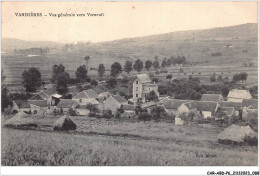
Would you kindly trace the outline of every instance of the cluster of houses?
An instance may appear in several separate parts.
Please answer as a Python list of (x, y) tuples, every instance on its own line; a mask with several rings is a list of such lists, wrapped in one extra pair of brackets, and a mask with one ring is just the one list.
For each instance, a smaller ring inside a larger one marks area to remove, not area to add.
[[(13, 103), (13, 110), (20, 111), (29, 111), (34, 114), (45, 113), (67, 113), (71, 109), (75, 111), (79, 115), (85, 116), (91, 112), (87, 108), (88, 103), (95, 106), (102, 112), (105, 110), (111, 110), (112, 114), (115, 114), (119, 108), (122, 108), (129, 117), (135, 115), (136, 102), (139, 98), (143, 100), (141, 107), (150, 111), (154, 106), (162, 106), (168, 114), (173, 114), (177, 117), (181, 114), (190, 112), (195, 110), (205, 118), (214, 118), (218, 112), (223, 112), (229, 117), (233, 116), (233, 115), (246, 118), (246, 115), (250, 112), (258, 111), (258, 103), (257, 99), (253, 99), (249, 91), (247, 90), (242, 90), (232, 89), (229, 93), (225, 102), (224, 98), (219, 94), (203, 94), (201, 100), (197, 101), (191, 100), (185, 100), (175, 99), (172, 97), (160, 97), (157, 84), (151, 81), (150, 77), (146, 74), (141, 74), (136, 76), (133, 82), (133, 98), (127, 100), (123, 97), (119, 95), (114, 95), (108, 92), (103, 92), (99, 94), (93, 89), (84, 90), (74, 94), (71, 99), (62, 99), (62, 96), (56, 93), (50, 95), (43, 91), (37, 93), (29, 100), (15, 100)], [(148, 102), (145, 101), (147, 94), (153, 91), (160, 98), (158, 103), (152, 101)]]

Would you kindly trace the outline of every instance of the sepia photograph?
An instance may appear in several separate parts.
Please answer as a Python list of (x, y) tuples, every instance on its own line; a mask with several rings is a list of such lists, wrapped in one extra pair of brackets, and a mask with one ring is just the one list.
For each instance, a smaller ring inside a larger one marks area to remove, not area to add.
[[(258, 166), (258, 1), (253, 1), (171, 2), (15, 2), (2, 1), (1, 32), (1, 166), (8, 166)], [(209, 169), (203, 174), (214, 175), (214, 171)], [(257, 175), (257, 171), (246, 175)]]

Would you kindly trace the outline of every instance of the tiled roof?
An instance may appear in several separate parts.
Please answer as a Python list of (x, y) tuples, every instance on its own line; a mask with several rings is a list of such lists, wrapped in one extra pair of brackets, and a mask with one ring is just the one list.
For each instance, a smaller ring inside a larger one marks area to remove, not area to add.
[(252, 97), (249, 91), (248, 90), (244, 90), (232, 89), (233, 90), (229, 91), (229, 93), (227, 97), (230, 98), (245, 99), (251, 99)]
[(254, 109), (258, 109), (258, 100), (256, 99), (243, 99), (242, 103), (242, 107), (248, 107), (252, 106)]
[(242, 103), (240, 102), (234, 102), (222, 101), (220, 104), (221, 107), (235, 107), (233, 108), (237, 111), (241, 109), (242, 107)]
[(142, 103), (142, 108), (147, 108), (158, 105), (154, 102), (152, 100), (151, 102), (147, 102), (143, 104)]
[(194, 101), (192, 102), (184, 104), (191, 109), (196, 109), (200, 111), (211, 111), (209, 112), (215, 113), (217, 110), (218, 103), (217, 102), (207, 101)]
[(38, 93), (33, 96), (30, 100), (45, 100), (49, 98), (49, 95), (43, 91), (42, 91)]
[(142, 83), (146, 83), (151, 82), (150, 78), (148, 74), (138, 74), (137, 77), (141, 84)]
[(215, 102), (219, 101), (222, 97), (222, 95), (218, 94), (203, 94), (201, 100), (202, 101), (215, 101)]
[(123, 110), (130, 111), (134, 111), (136, 107), (133, 105), (128, 104), (124, 104), (121, 106)]
[(64, 108), (72, 108), (73, 106), (76, 102), (76, 101), (69, 99), (60, 99), (59, 104), (58, 102), (57, 107)]
[(119, 95), (113, 95), (113, 99), (114, 97), (119, 103), (124, 104), (122, 103), (127, 103), (128, 101), (123, 97)]
[(28, 100), (28, 103), (36, 106), (43, 107), (47, 107), (48, 105), (47, 100)]
[(73, 97), (72, 99), (77, 99), (92, 98), (98, 98), (99, 97), (97, 93), (92, 89), (87, 89), (89, 90), (84, 90)]
[(17, 105), (19, 109), (22, 108), (30, 108), (30, 103), (29, 105), (28, 101), (24, 100), (14, 100), (15, 104)]
[(176, 109), (177, 110), (179, 106), (183, 104), (184, 103), (190, 102), (193, 100), (186, 100), (174, 99), (170, 99), (164, 103), (163, 106), (167, 109)]
[(235, 110), (233, 107), (219, 107), (217, 111), (219, 112), (223, 112), (228, 116), (234, 115), (233, 114)]

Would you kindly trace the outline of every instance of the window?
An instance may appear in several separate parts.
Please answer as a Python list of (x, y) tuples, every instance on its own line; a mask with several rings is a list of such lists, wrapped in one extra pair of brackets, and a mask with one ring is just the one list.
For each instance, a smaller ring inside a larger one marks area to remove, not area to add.
[(138, 97), (138, 94), (136, 94), (136, 97)]
[(136, 91), (138, 91), (138, 87), (136, 87)]
[(138, 81), (136, 81), (136, 84), (138, 84)]
[(79, 102), (82, 103), (82, 99), (79, 99)]

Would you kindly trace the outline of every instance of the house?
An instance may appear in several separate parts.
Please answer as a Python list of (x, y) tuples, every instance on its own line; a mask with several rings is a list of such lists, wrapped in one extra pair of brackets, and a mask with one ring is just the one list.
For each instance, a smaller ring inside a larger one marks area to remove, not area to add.
[(216, 113), (219, 106), (219, 103), (210, 101), (194, 101), (186, 103), (185, 103), (178, 107), (179, 114), (186, 113), (190, 112), (190, 111), (194, 110), (201, 114), (203, 117), (204, 118), (212, 118)]
[(135, 112), (136, 106), (128, 104), (122, 104), (121, 107), (124, 111), (123, 116), (124, 117), (133, 118), (135, 116)]
[(28, 100), (29, 105), (30, 103), (31, 112), (35, 114), (37, 113), (37, 114), (41, 113), (45, 113), (49, 107), (49, 105), (48, 100)]
[(111, 96), (104, 101), (103, 104), (100, 105), (99, 108), (101, 111), (106, 110), (111, 110), (113, 114), (123, 105), (129, 104), (128, 103), (128, 101), (124, 98), (119, 95), (113, 95)]
[(221, 107), (233, 107), (235, 110), (235, 115), (238, 116), (240, 112), (241, 113), (242, 113), (241, 108), (242, 110), (242, 102), (236, 102), (222, 101), (220, 104)]
[(62, 109), (63, 113), (67, 113), (68, 112), (70, 108), (74, 110), (75, 110), (78, 105), (78, 104), (75, 100), (69, 99), (60, 99), (59, 104), (58, 102), (57, 107)]
[[(84, 90), (77, 94), (73, 97), (72, 96), (72, 100), (73, 100), (77, 101), (79, 105), (85, 105), (87, 104), (94, 99), (98, 99), (99, 96), (98, 95), (93, 89), (87, 89), (89, 90)], [(92, 100), (90, 100), (91, 98)]]
[(217, 113), (220, 112), (222, 112), (226, 114), (228, 116), (226, 117), (230, 117), (234, 115), (235, 115), (235, 111), (234, 107), (219, 107), (217, 111)]
[(51, 106), (56, 106), (59, 102), (62, 96), (62, 95), (55, 93), (56, 94), (52, 94), (50, 97)]
[(13, 103), (12, 111), (16, 110), (18, 112), (25, 111), (29, 111), (31, 110), (30, 105), (27, 100), (14, 100)]
[(208, 101), (219, 102), (219, 103), (224, 100), (222, 95), (220, 94), (203, 94), (201, 100), (199, 101)]
[[(254, 116), (256, 116), (257, 119), (258, 105), (258, 100), (256, 99), (244, 99), (242, 102), (242, 118), (245, 119), (249, 117), (249, 116), (253, 117)], [(251, 115), (249, 114), (255, 114), (253, 116)]]
[(256, 109), (257, 111), (258, 107), (258, 100), (256, 99), (243, 99), (242, 104), (242, 108), (246, 108), (245, 107), (252, 109)]
[[(178, 114), (179, 110), (178, 110), (181, 105), (188, 102), (191, 102), (191, 100), (187, 100), (173, 99), (169, 99), (169, 100), (165, 102), (162, 106), (164, 107), (166, 112), (169, 114), (176, 114), (174, 115)], [(180, 110), (181, 112), (181, 109)]]
[(249, 90), (245, 90), (231, 89), (233, 90), (229, 91), (227, 98), (227, 101), (232, 102), (242, 102), (243, 99), (252, 99), (252, 95), (250, 94)]
[(41, 91), (37, 93), (29, 100), (49, 100), (50, 97), (49, 94), (45, 93), (47, 92)]
[(133, 100), (136, 102), (138, 98), (146, 99), (145, 98), (146, 96), (149, 92), (154, 91), (159, 98), (158, 85), (156, 83), (152, 83), (152, 82), (148, 74), (138, 74), (134, 80), (133, 83)]

